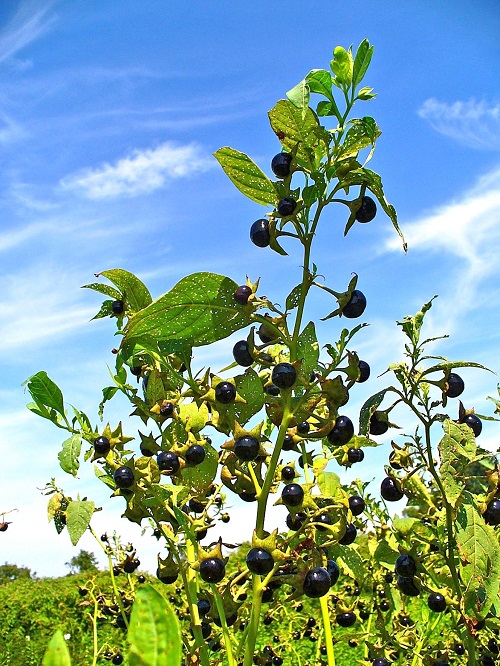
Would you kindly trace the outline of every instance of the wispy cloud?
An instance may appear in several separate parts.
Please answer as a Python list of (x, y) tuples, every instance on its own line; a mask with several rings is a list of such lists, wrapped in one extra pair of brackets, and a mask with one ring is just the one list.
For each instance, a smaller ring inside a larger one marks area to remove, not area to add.
[(500, 150), (500, 104), (489, 104), (484, 101), (477, 101), (473, 99), (466, 101), (457, 101), (450, 104), (432, 98), (425, 101), (418, 111), (418, 115), (429, 123), (433, 129), (446, 136), (475, 149), (486, 150)]
[(106, 163), (95, 169), (85, 169), (62, 179), (59, 183), (64, 190), (75, 191), (90, 199), (110, 199), (124, 196), (133, 197), (149, 193), (165, 186), (172, 180), (189, 176), (197, 172), (203, 172), (213, 167), (213, 161), (197, 144), (179, 145), (170, 142), (165, 142), (156, 148), (142, 151), (138, 150), (112, 164)]
[(0, 62), (7, 61), (29, 44), (47, 32), (53, 24), (55, 20), (55, 15), (51, 12), (51, 8), (54, 4), (54, 0), (46, 0), (43, 4), (36, 0), (22, 0), (17, 10), (11, 19), (0, 33)]

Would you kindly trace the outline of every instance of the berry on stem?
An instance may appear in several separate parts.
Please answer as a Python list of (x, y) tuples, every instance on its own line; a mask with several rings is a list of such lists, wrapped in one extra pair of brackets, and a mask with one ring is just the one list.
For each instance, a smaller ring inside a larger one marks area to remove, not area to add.
[(393, 479), (389, 477), (385, 477), (381, 483), (381, 496), (387, 501), (398, 501), (403, 498), (404, 494), (401, 488), (399, 481)]
[(274, 560), (271, 554), (263, 548), (252, 548), (248, 553), (246, 557), (246, 563), (249, 570), (254, 574), (265, 575), (271, 571), (274, 566)]
[(225, 565), (222, 559), (216, 557), (212, 557), (204, 560), (200, 563), (199, 572), (202, 579), (203, 580), (208, 583), (217, 583), (223, 580), (225, 573)]
[(253, 244), (259, 247), (266, 247), (270, 245), (270, 240), (269, 221), (264, 218), (258, 220), (253, 223), (250, 229), (250, 238)]
[(271, 378), (274, 385), (281, 389), (287, 389), (292, 387), (296, 380), (296, 371), (293, 365), (289, 363), (284, 362), (276, 365), (273, 369)]
[(465, 387), (463, 379), (459, 375), (455, 373), (451, 372), (448, 376), (447, 383), (447, 388), (445, 389), (445, 393), (449, 398), (453, 398), (457, 397), (463, 393)]
[(337, 416), (334, 427), (329, 433), (327, 437), (328, 441), (332, 444), (341, 446), (348, 443), (354, 434), (354, 427), (352, 422), (348, 416)]
[(249, 286), (245, 285), (240, 285), (236, 290), (233, 295), (236, 302), (242, 305), (246, 305), (250, 296), (252, 295), (252, 290)]
[(119, 488), (130, 488), (134, 483), (134, 476), (133, 471), (130, 467), (126, 466), (122, 466), (115, 470), (113, 477), (116, 484)]
[(249, 435), (245, 435), (235, 440), (233, 451), (237, 458), (242, 461), (246, 462), (254, 460), (258, 456), (260, 448), (260, 444), (257, 439)]
[(235, 400), (236, 394), (236, 387), (231, 382), (225, 381), (221, 381), (215, 388), (215, 397), (216, 401), (222, 404), (229, 404)]
[(283, 198), (278, 204), (277, 209), (278, 213), (284, 217), (291, 216), (296, 209), (297, 203), (294, 198), (288, 197)]
[(235, 362), (244, 367), (250, 367), (254, 361), (250, 353), (248, 343), (246, 340), (241, 340), (236, 343), (233, 348), (233, 355)]
[(361, 291), (356, 289), (352, 293), (350, 299), (347, 303), (342, 309), (342, 314), (347, 318), (356, 318), (360, 317), (363, 313), (366, 307), (366, 298)]
[(315, 567), (308, 571), (304, 580), (303, 589), (305, 595), (311, 598), (318, 598), (324, 596), (329, 591), (331, 584), (331, 579), (327, 570), (322, 567)]
[(281, 494), (281, 498), (285, 506), (290, 507), (294, 507), (299, 506), (302, 502), (304, 498), (304, 490), (300, 485), (295, 483), (291, 483), (286, 485), (283, 489)]
[(358, 222), (363, 223), (367, 223), (373, 220), (376, 216), (377, 208), (375, 201), (371, 197), (367, 196), (363, 196), (361, 202), (361, 206), (356, 212), (355, 217)]
[(290, 175), (290, 170), (292, 159), (292, 154), (284, 152), (280, 152), (272, 158), (271, 164), (271, 168), (273, 172), (278, 178), (282, 179)]

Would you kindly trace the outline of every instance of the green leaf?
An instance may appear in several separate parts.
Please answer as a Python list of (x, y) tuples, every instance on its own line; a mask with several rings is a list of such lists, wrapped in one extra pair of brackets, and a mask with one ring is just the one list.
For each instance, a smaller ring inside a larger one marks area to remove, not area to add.
[(149, 584), (145, 584), (137, 590), (132, 610), (127, 638), (129, 644), (128, 659), (128, 666), (163, 666), (167, 664), (177, 665), (181, 662), (182, 650), (180, 627), (175, 612), (165, 598)]
[(238, 285), (228, 277), (206, 272), (200, 272), (188, 276), (182, 279), (168, 292), (129, 320), (124, 330), (126, 341), (144, 336), (158, 340), (184, 340), (193, 346), (206, 345), (226, 337), (250, 323), (249, 315), (246, 309), (234, 300), (233, 295)]
[(332, 498), (336, 497), (341, 487), (340, 480), (339, 476), (332, 472), (322, 472), (317, 475), (317, 484), (323, 497)]
[(209, 419), (209, 410), (204, 402), (200, 407), (194, 402), (180, 404), (179, 410), (179, 419), (183, 422), (186, 432), (192, 431), (191, 432), (196, 433), (204, 428)]
[(328, 71), (321, 69), (314, 69), (307, 75), (306, 80), (311, 92), (321, 94), (328, 98), (329, 101), (335, 104), (332, 92), (332, 76)]
[(500, 549), (494, 529), (485, 523), (473, 496), (469, 492), (464, 492), (464, 501), (457, 510), (456, 523), (456, 541), (461, 562), (460, 577), (465, 587), (464, 595), (461, 600), (461, 610), (468, 619), (480, 621), (486, 617), (498, 596), (500, 584)]
[(317, 114), (322, 117), (327, 116), (334, 116), (339, 117), (340, 113), (336, 104), (334, 101), (320, 101), (317, 106)]
[(85, 500), (83, 501), (77, 500), (79, 501), (71, 501), (66, 510), (66, 522), (71, 541), (74, 546), (76, 546), (79, 540), (88, 527), (95, 508), (94, 502)]
[(310, 321), (300, 334), (297, 341), (297, 359), (302, 359), (301, 373), (306, 380), (309, 381), (309, 377), (312, 371), (316, 369), (319, 358), (319, 347), (316, 335), (314, 322)]
[(293, 288), (289, 294), (286, 299), (286, 310), (288, 311), (292, 310), (298, 306), (300, 300), (300, 296), (302, 292), (303, 285), (300, 283)]
[(393, 519), (392, 523), (394, 530), (406, 538), (411, 534), (416, 524), (420, 524), (420, 521), (415, 518), (405, 517), (407, 518), (401, 518), (396, 515)]
[(355, 119), (351, 121), (351, 126), (347, 132), (336, 156), (336, 159), (341, 160), (347, 159), (353, 157), (357, 157), (359, 151), (369, 146), (373, 146), (381, 133), (374, 119), (370, 117), (365, 117), (362, 119)]
[(112, 399), (118, 390), (117, 385), (112, 387), (106, 387), (102, 389), (103, 398), (99, 404), (98, 412), (99, 418), (103, 418), (104, 407), (105, 403)]
[(334, 49), (334, 58), (331, 62), (331, 68), (336, 77), (337, 81), (342, 85), (347, 87), (351, 85), (353, 74), (353, 61), (351, 51), (346, 51), (343, 47), (339, 46)]
[(185, 484), (195, 489), (197, 493), (202, 493), (210, 487), (217, 473), (218, 461), (219, 454), (211, 445), (206, 444), (204, 448), (206, 453), (204, 461), (200, 464), (193, 467), (185, 467), (182, 472), (182, 477)]
[(371, 61), (374, 49), (370, 44), (368, 40), (364, 39), (359, 46), (356, 52), (353, 68), (352, 81), (353, 89), (362, 81)]
[(317, 117), (309, 107), (302, 118), (302, 111), (287, 100), (280, 100), (268, 113), (272, 130), (277, 134), (283, 134), (282, 146), (291, 153), (295, 148), (297, 161), (301, 162), (311, 171), (315, 171), (315, 152), (321, 143), (316, 133), (319, 126)]
[(78, 434), (73, 435), (63, 443), (62, 448), (58, 455), (61, 468), (67, 473), (71, 474), (76, 478), (79, 467), (79, 457), (81, 450), (82, 443), (81, 436)]
[(39, 408), (43, 411), (43, 406), (48, 407), (56, 410), (59, 414), (64, 415), (64, 405), (62, 392), (56, 384), (50, 379), (45, 371), (40, 371), (24, 382), (31, 396)]
[(241, 193), (257, 203), (265, 205), (269, 204), (275, 206), (278, 200), (277, 193), (272, 182), (250, 158), (245, 154), (229, 147), (223, 147), (214, 153), (214, 156), (218, 161), (226, 174)]
[(239, 423), (247, 423), (251, 417), (258, 413), (264, 405), (265, 397), (262, 387), (262, 383), (258, 375), (253, 369), (249, 368), (244, 374), (235, 377), (236, 388), (238, 393), (245, 401), (245, 403), (234, 403), (235, 417)]
[(363, 580), (366, 575), (366, 565), (364, 562), (362, 557), (355, 546), (351, 545), (350, 547), (337, 547), (336, 552), (334, 556), (339, 567), (343, 573), (358, 581)]
[(445, 434), (438, 445), (441, 463), (440, 468), (440, 474), (447, 501), (455, 508), (465, 488), (465, 479), (463, 475), (465, 468), (476, 455), (475, 437), (471, 429), (465, 424), (457, 424), (450, 420), (446, 420), (443, 425)]
[(472, 367), (482, 369), (487, 371), (492, 372), (490, 369), (478, 363), (473, 362), (459, 361), (444, 361), (424, 370), (421, 374), (422, 377), (430, 373), (437, 371), (445, 371), (458, 368), (467, 367)]
[(304, 110), (308, 108), (310, 96), (310, 91), (309, 86), (306, 80), (303, 80), (293, 88), (285, 94), (290, 102), (299, 109)]
[(113, 301), (109, 300), (105, 300), (102, 304), (100, 309), (96, 315), (92, 317), (92, 321), (103, 318), (109, 317), (113, 315), (112, 305)]
[(121, 300), (122, 296), (122, 293), (113, 287), (107, 284), (99, 283), (93, 283), (86, 285), (84, 285), (80, 288), (85, 288), (94, 290), (105, 295), (110, 296), (114, 300)]
[(111, 269), (100, 272), (97, 276), (103, 276), (113, 283), (118, 288), (125, 298), (126, 302), (133, 311), (138, 311), (144, 308), (150, 304), (152, 300), (150, 293), (146, 286), (134, 274), (122, 269)]
[(42, 661), (42, 666), (71, 666), (71, 661), (69, 651), (65, 640), (61, 630), (57, 630), (53, 635), (50, 641)]
[(394, 390), (391, 388), (384, 389), (375, 394), (365, 401), (360, 411), (359, 426), (359, 434), (368, 436), (369, 428), (370, 418), (382, 402), (386, 393), (390, 390)]

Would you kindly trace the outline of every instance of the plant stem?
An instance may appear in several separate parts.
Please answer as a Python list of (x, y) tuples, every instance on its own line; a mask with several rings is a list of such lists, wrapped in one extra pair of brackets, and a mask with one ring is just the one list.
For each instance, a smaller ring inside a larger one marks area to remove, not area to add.
[(320, 603), (322, 619), (324, 631), (325, 641), (327, 652), (327, 658), (328, 666), (335, 666), (335, 659), (331, 629), (329, 612), (328, 605), (327, 596), (320, 597)]
[(252, 605), (248, 636), (248, 640), (245, 652), (244, 662), (244, 666), (252, 666), (253, 662), (253, 655), (255, 648), (259, 624), (262, 596), (262, 587), (259, 575), (253, 573)]
[(196, 555), (194, 547), (191, 541), (187, 538), (186, 543), (186, 554), (188, 562), (187, 568), (184, 562), (180, 562), (179, 570), (183, 579), (184, 586), (186, 593), (192, 628), (196, 644), (200, 650), (201, 666), (209, 666), (209, 658), (207, 650), (207, 646), (202, 634), (201, 627), (201, 622), (196, 601), (197, 593), (197, 580), (195, 572), (190, 565), (196, 561)]
[(211, 584), (211, 588), (216, 604), (221, 624), (228, 663), (228, 666), (235, 666), (235, 662), (232, 650), (231, 639), (228, 629), (225, 613), (221, 598), (217, 588), (215, 584)]

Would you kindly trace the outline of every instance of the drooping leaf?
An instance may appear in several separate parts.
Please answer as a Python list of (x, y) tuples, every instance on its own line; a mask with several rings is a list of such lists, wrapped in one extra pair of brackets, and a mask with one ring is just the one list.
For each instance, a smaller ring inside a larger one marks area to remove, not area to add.
[(366, 565), (357, 549), (354, 545), (347, 547), (338, 547), (333, 551), (333, 555), (342, 572), (355, 580), (362, 580), (366, 574)]
[(302, 282), (293, 288), (289, 294), (286, 299), (286, 310), (288, 311), (292, 310), (298, 306), (300, 299), (300, 295), (302, 291), (303, 287)]
[(473, 432), (467, 425), (455, 423), (449, 419), (442, 424), (445, 433), (438, 445), (441, 463), (440, 468), (440, 474), (447, 501), (455, 508), (459, 499), (465, 489), (465, 483), (464, 472), (465, 468), (476, 455), (476, 446)]
[(257, 203), (265, 205), (276, 205), (278, 201), (277, 193), (272, 182), (262, 171), (246, 154), (229, 147), (223, 147), (214, 153), (214, 156), (218, 161), (226, 174), (241, 193)]
[(303, 118), (302, 111), (288, 100), (280, 100), (269, 112), (270, 123), (273, 130), (276, 134), (283, 134), (282, 144), (287, 151), (292, 152), (295, 148), (297, 160), (301, 162), (310, 170), (314, 170), (315, 166), (315, 151), (320, 143), (316, 131), (320, 125), (313, 111), (309, 107), (306, 112)]
[(95, 508), (94, 502), (85, 500), (79, 501), (71, 501), (66, 510), (66, 522), (71, 541), (74, 546), (76, 546), (79, 540), (88, 527)]
[(34, 401), (39, 408), (46, 407), (54, 409), (60, 414), (64, 415), (64, 405), (62, 392), (56, 384), (50, 379), (45, 371), (41, 371), (27, 379), (24, 383)]
[(304, 110), (308, 108), (310, 97), (310, 89), (307, 81), (303, 80), (289, 91), (285, 94), (290, 102), (299, 109)]
[(322, 472), (317, 475), (317, 484), (320, 490), (323, 497), (332, 498), (336, 497), (341, 487), (340, 479), (338, 475), (332, 472)]
[(71, 666), (70, 654), (65, 640), (62, 631), (58, 629), (53, 635), (45, 652), (42, 663), (42, 666)]
[(100, 272), (97, 276), (103, 276), (113, 283), (125, 297), (128, 304), (133, 311), (138, 311), (150, 304), (152, 299), (149, 291), (142, 281), (133, 274), (123, 269), (111, 269)]
[(485, 523), (473, 496), (469, 492), (464, 492), (464, 502), (458, 507), (456, 519), (456, 541), (461, 563), (460, 576), (465, 588), (464, 594), (461, 600), (461, 610), (468, 619), (480, 621), (486, 617), (493, 603), (497, 600), (500, 586), (500, 548), (494, 529)]
[(71, 474), (76, 478), (79, 467), (79, 457), (81, 450), (82, 443), (81, 436), (77, 434), (73, 435), (63, 443), (62, 448), (58, 455), (61, 468), (67, 473)]
[(326, 97), (332, 102), (334, 103), (334, 99), (332, 93), (332, 76), (328, 71), (321, 69), (314, 69), (307, 75), (306, 80), (311, 92), (321, 94)]
[(249, 316), (246, 310), (234, 300), (233, 295), (238, 285), (228, 277), (206, 272), (200, 272), (188, 276), (182, 279), (168, 292), (131, 318), (124, 329), (125, 335), (124, 340), (138, 340), (143, 336), (161, 341), (182, 339), (194, 346), (206, 345), (222, 339), (249, 324)]
[(368, 435), (369, 431), (370, 418), (382, 402), (386, 394), (389, 389), (383, 389), (375, 394), (365, 401), (360, 411), (359, 424), (359, 433), (362, 435)]
[(129, 644), (128, 659), (128, 666), (163, 666), (167, 664), (179, 664), (181, 660), (182, 650), (180, 627), (176, 614), (166, 599), (148, 583), (138, 588), (133, 606), (127, 638)]
[(374, 49), (370, 44), (368, 40), (364, 39), (360, 44), (356, 52), (354, 60), (352, 79), (352, 84), (354, 88), (362, 81), (371, 61)]
[(122, 297), (122, 293), (110, 285), (103, 283), (90, 283), (92, 284), (82, 285), (82, 288), (92, 289), (93, 290), (103, 294), (109, 296), (114, 300), (120, 300)]
[(422, 376), (429, 374), (436, 371), (445, 371), (458, 368), (468, 367), (472, 367), (482, 369), (487, 371), (492, 372), (490, 369), (478, 363), (473, 362), (459, 361), (444, 361), (426, 369), (422, 372)]

